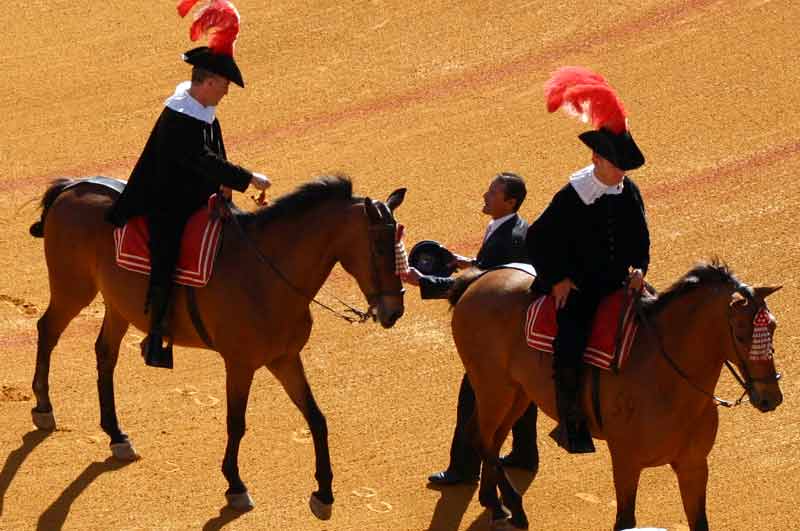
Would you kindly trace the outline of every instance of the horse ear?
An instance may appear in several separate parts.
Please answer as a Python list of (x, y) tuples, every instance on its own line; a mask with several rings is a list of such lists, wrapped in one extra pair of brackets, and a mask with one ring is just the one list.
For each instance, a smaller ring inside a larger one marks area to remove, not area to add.
[(738, 306), (742, 306), (746, 305), (748, 301), (741, 293), (737, 292), (733, 292), (731, 295), (731, 299), (729, 304), (731, 307)]
[(404, 199), (407, 189), (405, 188), (399, 188), (390, 194), (386, 202), (387, 205), (392, 212), (401, 205)]
[(373, 202), (369, 197), (365, 197), (364, 202), (366, 212), (369, 218), (371, 223), (379, 223), (381, 220), (381, 215), (377, 208)]
[(770, 286), (768, 287), (760, 287), (754, 288), (754, 293), (755, 291), (756, 296), (763, 300), (764, 299), (773, 293), (781, 289), (783, 286)]

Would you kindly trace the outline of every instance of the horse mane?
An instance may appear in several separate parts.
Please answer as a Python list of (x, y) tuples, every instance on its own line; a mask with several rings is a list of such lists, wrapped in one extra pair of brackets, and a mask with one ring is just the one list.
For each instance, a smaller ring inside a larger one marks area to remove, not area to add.
[(700, 287), (712, 284), (720, 284), (727, 285), (735, 289), (743, 285), (736, 277), (728, 266), (717, 258), (713, 258), (710, 262), (701, 262), (694, 267), (668, 288), (656, 297), (648, 299), (642, 299), (645, 315), (652, 316), (660, 312), (673, 301)]
[(337, 200), (353, 200), (352, 183), (348, 177), (343, 175), (336, 175), (332, 176), (322, 176), (313, 181), (303, 184), (293, 191), (280, 197), (269, 205), (251, 212), (241, 212), (236, 214), (240, 223), (244, 227), (250, 226), (261, 227), (276, 220), (297, 216), (326, 201)]

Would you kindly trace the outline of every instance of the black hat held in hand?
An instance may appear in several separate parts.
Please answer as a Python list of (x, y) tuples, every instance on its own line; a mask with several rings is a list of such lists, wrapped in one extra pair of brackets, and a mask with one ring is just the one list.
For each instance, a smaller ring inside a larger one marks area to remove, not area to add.
[(437, 242), (432, 240), (424, 240), (415, 244), (408, 256), (409, 265), (415, 268), (425, 275), (430, 275), (442, 277), (449, 277), (455, 272), (456, 268), (454, 263), (455, 257), (453, 253)]

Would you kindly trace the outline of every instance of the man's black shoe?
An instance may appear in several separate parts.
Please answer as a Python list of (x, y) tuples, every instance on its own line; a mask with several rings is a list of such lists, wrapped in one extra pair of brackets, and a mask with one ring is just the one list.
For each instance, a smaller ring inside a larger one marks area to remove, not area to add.
[(470, 475), (465, 475), (449, 470), (445, 470), (433, 474), (428, 477), (429, 483), (434, 485), (445, 486), (463, 484), (475, 484), (478, 482), (479, 478), (478, 474)]
[(530, 459), (525, 459), (521, 457), (513, 451), (500, 458), (500, 461), (503, 467), (522, 469), (533, 473), (538, 467), (538, 462), (535, 462)]

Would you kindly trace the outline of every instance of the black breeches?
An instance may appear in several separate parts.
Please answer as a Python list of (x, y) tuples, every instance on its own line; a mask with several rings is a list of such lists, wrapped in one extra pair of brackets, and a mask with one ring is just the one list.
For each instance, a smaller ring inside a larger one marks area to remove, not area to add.
[(173, 276), (178, 260), (185, 221), (165, 220), (150, 216), (148, 220), (149, 240), (149, 247), (151, 258), (150, 289), (159, 288), (170, 290)]
[(580, 366), (582, 357), (587, 345), (593, 319), (597, 309), (606, 292), (584, 292), (572, 290), (567, 300), (565, 306), (557, 312), (558, 331), (554, 343), (554, 358), (553, 363), (554, 369), (565, 368), (576, 368)]

